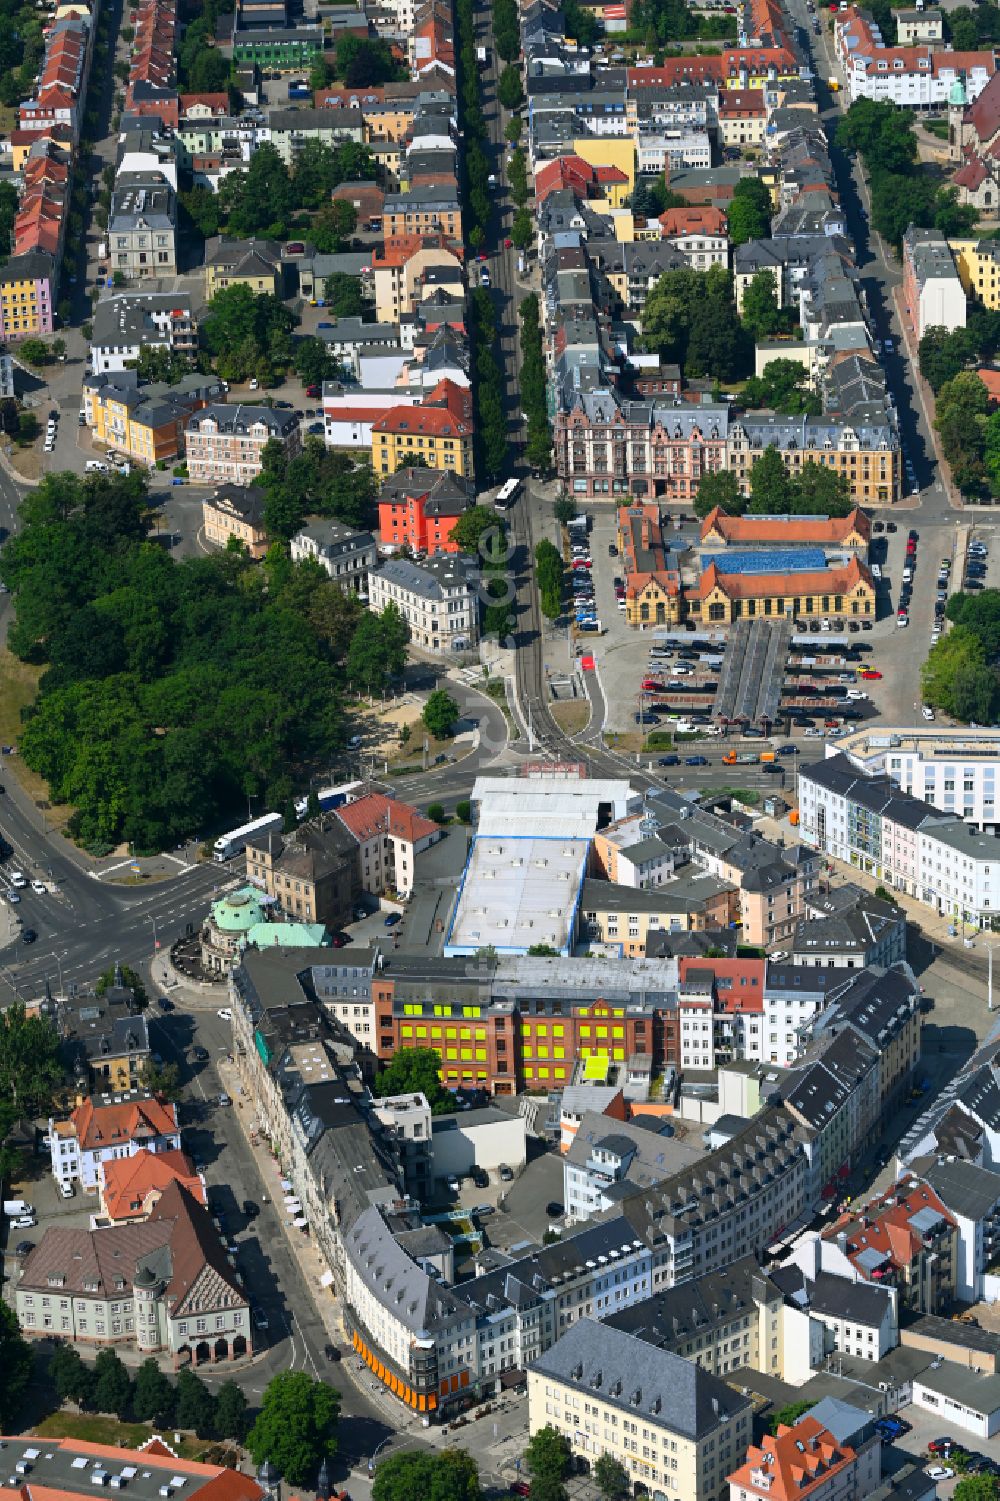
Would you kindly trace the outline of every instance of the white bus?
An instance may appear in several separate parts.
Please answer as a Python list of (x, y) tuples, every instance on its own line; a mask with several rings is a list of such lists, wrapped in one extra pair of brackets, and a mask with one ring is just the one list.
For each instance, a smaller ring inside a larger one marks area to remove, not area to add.
[(513, 504), (520, 487), (520, 479), (512, 478), (505, 482), (495, 497), (494, 505), (497, 510), (506, 510)]
[(282, 829), (284, 820), (280, 813), (268, 813), (217, 838), (213, 846), (215, 862), (224, 863), (243, 851), (249, 839), (258, 834)]

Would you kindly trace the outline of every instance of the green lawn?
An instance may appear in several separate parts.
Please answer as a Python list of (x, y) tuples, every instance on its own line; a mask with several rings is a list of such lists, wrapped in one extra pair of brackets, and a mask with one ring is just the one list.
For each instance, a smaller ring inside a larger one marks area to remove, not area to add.
[[(151, 1424), (122, 1422), (111, 1415), (67, 1412), (61, 1410), (51, 1414), (34, 1428), (34, 1434), (42, 1437), (67, 1438), (102, 1445), (136, 1448), (150, 1438), (155, 1431)], [(197, 1460), (212, 1446), (210, 1442), (193, 1438), (183, 1438), (180, 1445), (180, 1457)], [(169, 1440), (173, 1448), (172, 1433)]]

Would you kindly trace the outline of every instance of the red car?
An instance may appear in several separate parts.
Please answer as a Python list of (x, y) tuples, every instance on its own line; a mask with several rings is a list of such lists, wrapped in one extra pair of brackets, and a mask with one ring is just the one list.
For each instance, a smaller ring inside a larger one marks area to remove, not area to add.
[(859, 673), (859, 677), (864, 680), (868, 680), (873, 681), (882, 679), (883, 675), (879, 670), (871, 668), (864, 668)]
[(642, 681), (642, 690), (648, 692), (658, 691), (662, 689), (664, 685), (660, 680), (652, 678), (647, 678)]
[(906, 545), (906, 553), (909, 558), (916, 554), (917, 548), (916, 542), (910, 538)]
[(316, 384), (306, 387), (306, 397), (317, 398), (321, 396), (321, 387)]

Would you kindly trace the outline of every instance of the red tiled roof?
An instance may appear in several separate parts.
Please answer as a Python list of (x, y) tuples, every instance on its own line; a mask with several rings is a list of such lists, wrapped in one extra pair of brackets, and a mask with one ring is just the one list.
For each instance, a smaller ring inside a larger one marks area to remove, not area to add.
[(108, 1145), (115, 1141), (124, 1142), (132, 1140), (139, 1132), (151, 1132), (155, 1136), (176, 1134), (178, 1130), (176, 1108), (174, 1104), (151, 1097), (144, 1099), (97, 1105), (91, 1097), (85, 1100), (71, 1112), (70, 1120), (81, 1148), (85, 1150)]
[(378, 793), (373, 793), (341, 806), (335, 814), (354, 837), (360, 841), (365, 841), (380, 833), (387, 833), (413, 844), (433, 835), (439, 826), (423, 816), (413, 807)]
[(698, 205), (689, 207), (669, 209), (659, 216), (663, 239), (668, 239), (693, 234), (704, 234), (716, 236), (727, 236), (727, 216), (721, 209), (710, 205)]
[(867, 540), (871, 531), (870, 518), (858, 507), (842, 518), (819, 518), (771, 517), (760, 515), (729, 516), (716, 506), (702, 521), (700, 537), (703, 542), (714, 532), (720, 534), (727, 543), (741, 544), (752, 543), (838, 545), (855, 530)]
[(723, 574), (713, 562), (702, 574), (696, 595), (703, 599), (717, 587), (728, 599), (775, 597), (793, 597), (821, 594), (848, 594), (862, 582), (867, 582), (871, 587), (871, 576), (855, 557), (844, 567), (820, 571), (788, 574)]
[(151, 1152), (142, 1149), (133, 1156), (104, 1162), (101, 1167), (104, 1181), (103, 1204), (110, 1219), (117, 1222), (144, 1217), (147, 1211), (150, 1195), (164, 1190), (170, 1182), (179, 1181), (198, 1202), (204, 1205), (206, 1200), (204, 1187), (189, 1158), (182, 1151)]
[(993, 401), (1000, 402), (1000, 370), (981, 368), (976, 372), (986, 388), (989, 398)]
[(842, 1474), (857, 1461), (855, 1451), (836, 1441), (831, 1433), (815, 1418), (806, 1415), (793, 1426), (779, 1425), (777, 1435), (765, 1435), (759, 1447), (752, 1445), (748, 1448), (745, 1461), (728, 1479), (731, 1486), (740, 1488), (756, 1496), (766, 1496), (769, 1501), (798, 1501), (816, 1492), (836, 1488), (831, 1478)]

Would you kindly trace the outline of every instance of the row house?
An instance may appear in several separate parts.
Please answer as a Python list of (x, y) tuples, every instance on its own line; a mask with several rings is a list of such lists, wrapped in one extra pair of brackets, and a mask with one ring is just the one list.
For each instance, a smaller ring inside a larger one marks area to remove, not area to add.
[(687, 501), (694, 500), (703, 475), (728, 468), (729, 407), (665, 407), (651, 401), (627, 401), (609, 390), (580, 393), (568, 410), (557, 410), (554, 426), (555, 459), (557, 474), (574, 496), (587, 498), (630, 494), (640, 498), (658, 496)]
[(183, 292), (157, 293), (117, 293), (98, 302), (93, 311), (90, 362), (92, 373), (96, 376), (124, 372), (138, 360), (143, 350), (163, 350), (192, 358), (198, 349), (198, 324), (193, 314), (191, 295)]
[(126, 106), (130, 113), (159, 118), (165, 126), (175, 128), (179, 119), (179, 103), (176, 87), (177, 0), (141, 0), (134, 19), (135, 32), (129, 58), (130, 69), (126, 93)]
[(960, 52), (949, 49), (940, 50), (931, 45), (886, 46), (877, 25), (866, 12), (851, 6), (838, 12), (834, 20), (834, 49), (845, 73), (850, 102), (862, 97), (888, 102), (907, 108), (933, 108), (948, 104), (955, 84), (961, 86), (965, 101), (973, 101), (981, 94), (996, 71), (996, 54), (991, 51)]
[(900, 1306), (916, 1314), (937, 1314), (949, 1312), (957, 1294), (958, 1252), (958, 1226), (932, 1187), (906, 1174), (884, 1194), (846, 1215), (824, 1234), (835, 1240), (858, 1274), (866, 1280), (897, 1288)]
[(682, 957), (678, 962), (679, 974), (677, 996), (679, 1044), (679, 1065), (682, 1070), (712, 1071), (735, 1058), (760, 1057), (764, 1010), (765, 964), (763, 960), (740, 960)]
[(936, 230), (922, 229), (911, 224), (904, 235), (902, 249), (903, 271), (903, 300), (907, 320), (918, 342), (931, 327), (939, 327), (949, 332), (966, 327), (967, 305), (966, 290), (948, 240)]

